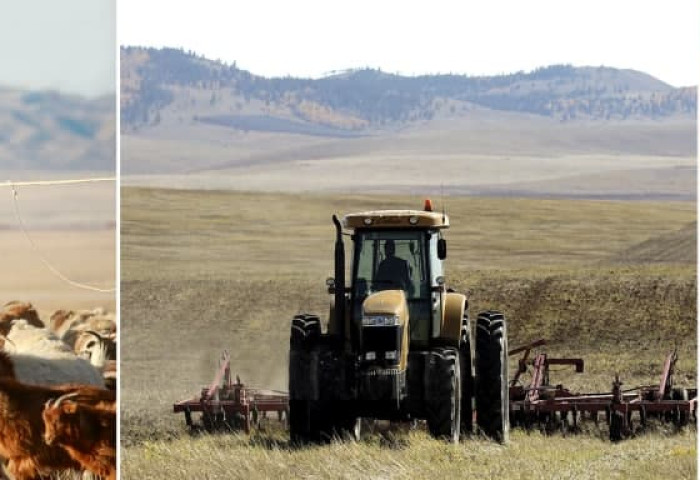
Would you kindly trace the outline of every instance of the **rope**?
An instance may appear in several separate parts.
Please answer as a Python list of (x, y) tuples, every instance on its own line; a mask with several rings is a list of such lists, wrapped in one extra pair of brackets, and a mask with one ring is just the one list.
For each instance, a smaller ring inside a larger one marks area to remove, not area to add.
[(109, 181), (113, 181), (117, 180), (113, 177), (104, 177), (100, 178), (77, 179), (65, 180), (34, 181), (17, 182), (7, 181), (0, 186), (7, 186), (13, 189), (19, 186), (37, 186), (58, 185), (73, 184), (88, 183)]
[(70, 285), (82, 289), (103, 293), (114, 293), (117, 288), (104, 289), (81, 283), (72, 280), (65, 276), (48, 261), (38, 248), (26, 229), (20, 213), (18, 198), (17, 185), (45, 185), (68, 184), (108, 181), (114, 180), (114, 178), (97, 178), (95, 179), (69, 180), (49, 181), (21, 182), (15, 183), (8, 181), (3, 185), (11, 187), (15, 215), (22, 231), (25, 237), (40, 260), (48, 270), (61, 280)]

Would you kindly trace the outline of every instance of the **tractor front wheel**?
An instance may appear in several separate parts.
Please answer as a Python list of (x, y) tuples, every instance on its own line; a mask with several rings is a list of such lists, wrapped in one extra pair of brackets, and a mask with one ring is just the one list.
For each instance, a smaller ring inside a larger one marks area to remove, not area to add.
[(429, 362), (430, 373), (426, 404), (426, 414), (428, 427), (431, 435), (437, 438), (443, 438), (452, 443), (458, 443), (460, 434), (461, 394), (461, 380), (459, 352), (453, 348), (437, 348), (431, 352)]

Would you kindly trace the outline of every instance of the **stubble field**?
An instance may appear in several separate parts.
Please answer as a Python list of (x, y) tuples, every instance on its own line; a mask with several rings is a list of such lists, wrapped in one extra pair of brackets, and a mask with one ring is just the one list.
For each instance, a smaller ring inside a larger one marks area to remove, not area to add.
[[(171, 413), (173, 402), (193, 396), (212, 378), (220, 350), (231, 351), (233, 369), (247, 384), (286, 390), (288, 334), (291, 317), (302, 310), (326, 315), (328, 300), (323, 281), (331, 273), (333, 232), (330, 215), (367, 209), (420, 207), (422, 198), (393, 196), (256, 194), (127, 188), (122, 190), (121, 397), (121, 478), (438, 478), (459, 477), (516, 479), (535, 475), (544, 478), (696, 478), (696, 428), (679, 432), (661, 426), (617, 445), (608, 443), (605, 428), (587, 427), (583, 434), (568, 436), (513, 431), (509, 446), (500, 446), (477, 437), (452, 446), (430, 439), (423, 430), (409, 431), (401, 427), (367, 435), (360, 443), (291, 449), (285, 432), (271, 424), (250, 436), (228, 434), (192, 437), (185, 430), (184, 419)], [(677, 346), (680, 355), (675, 382), (694, 386), (696, 375), (696, 334), (695, 203), (588, 201), (447, 197), (447, 207), (453, 227), (448, 231), (447, 283), (470, 296), (472, 314), (487, 307), (503, 310), (509, 319), (509, 340), (511, 347), (546, 336), (551, 342), (548, 353), (584, 357), (586, 373), (557, 372), (552, 380), (583, 391), (609, 391), (613, 375), (619, 371), (626, 386), (657, 383), (664, 355)]]

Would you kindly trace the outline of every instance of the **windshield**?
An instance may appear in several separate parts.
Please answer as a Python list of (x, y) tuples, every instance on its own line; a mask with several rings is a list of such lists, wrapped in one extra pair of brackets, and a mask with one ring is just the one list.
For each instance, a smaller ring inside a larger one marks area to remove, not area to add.
[(365, 297), (373, 292), (390, 289), (403, 289), (408, 300), (428, 297), (428, 286), (424, 254), (425, 244), (425, 232), (417, 231), (372, 231), (358, 233), (355, 243), (356, 273), (356, 282), (354, 283), (355, 297), (359, 299)]

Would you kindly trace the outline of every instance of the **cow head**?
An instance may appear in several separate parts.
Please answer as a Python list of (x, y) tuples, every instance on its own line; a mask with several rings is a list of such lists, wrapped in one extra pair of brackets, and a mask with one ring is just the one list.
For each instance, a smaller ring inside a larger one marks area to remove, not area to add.
[(47, 445), (51, 445), (55, 443), (62, 443), (70, 439), (79, 439), (81, 422), (77, 402), (68, 400), (78, 395), (74, 392), (62, 396), (54, 400), (48, 400), (45, 404), (42, 414), (45, 429), (44, 434), (44, 439)]
[(85, 330), (80, 333), (75, 343), (74, 350), (77, 356), (85, 359), (98, 368), (102, 369), (107, 361), (116, 359), (116, 345), (115, 341), (111, 336), (103, 335), (92, 330)]
[(30, 325), (32, 325), (38, 328), (44, 328), (44, 324), (39, 317), (38, 313), (31, 303), (27, 302), (12, 301), (5, 304), (0, 312), (0, 335), (6, 336), (11, 329), (13, 320), (24, 319)]
[(65, 310), (61, 309), (54, 312), (51, 316), (49, 322), (49, 327), (52, 331), (57, 332), (61, 329), (64, 324), (74, 315), (74, 312), (70, 310)]

